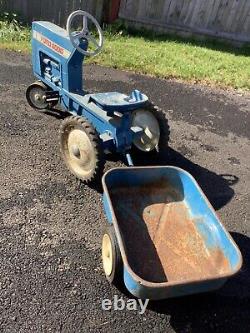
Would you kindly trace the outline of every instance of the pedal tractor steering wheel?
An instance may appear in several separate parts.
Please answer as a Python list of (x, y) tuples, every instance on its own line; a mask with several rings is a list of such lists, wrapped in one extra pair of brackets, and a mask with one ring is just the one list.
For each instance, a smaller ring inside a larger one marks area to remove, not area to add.
[[(81, 10), (78, 10), (74, 12), (68, 17), (67, 24), (67, 31), (71, 42), (74, 47), (82, 54), (86, 56), (94, 56), (98, 54), (101, 50), (103, 46), (103, 32), (99, 24), (95, 18), (90, 14), (86, 12)], [(83, 29), (80, 31), (76, 31), (72, 32), (73, 23), (74, 19), (78, 16), (82, 16), (83, 22)], [(90, 44), (90, 42), (95, 46), (95, 50), (93, 51), (89, 51), (85, 50), (79, 46), (79, 41), (81, 41), (81, 39), (86, 39)], [(89, 30), (88, 25), (88, 20), (90, 20), (94, 25), (97, 30), (99, 37), (98, 41), (96, 40)]]

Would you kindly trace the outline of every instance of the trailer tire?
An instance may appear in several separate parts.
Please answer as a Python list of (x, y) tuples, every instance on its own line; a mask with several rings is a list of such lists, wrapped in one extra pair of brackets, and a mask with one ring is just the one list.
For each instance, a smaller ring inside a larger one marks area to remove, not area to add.
[(102, 241), (102, 260), (104, 272), (108, 281), (112, 284), (119, 287), (122, 285), (123, 279), (123, 263), (119, 247), (113, 226), (108, 226), (105, 230), (103, 234)]
[(104, 160), (101, 141), (95, 129), (84, 117), (76, 116), (71, 116), (64, 119), (61, 124), (59, 136), (61, 153), (64, 160), (69, 170), (79, 179), (86, 184), (99, 183), (104, 167)]

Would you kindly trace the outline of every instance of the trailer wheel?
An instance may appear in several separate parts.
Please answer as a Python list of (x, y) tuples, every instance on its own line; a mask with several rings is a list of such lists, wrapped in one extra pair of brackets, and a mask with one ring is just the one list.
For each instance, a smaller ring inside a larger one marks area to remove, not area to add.
[(113, 226), (108, 226), (110, 227), (107, 227), (103, 234), (102, 241), (102, 259), (104, 272), (109, 283), (113, 284), (117, 286), (120, 286), (123, 280), (123, 263), (119, 247)]
[(42, 82), (40, 81), (36, 81), (36, 82), (32, 84), (27, 88), (26, 93), (26, 98), (30, 106), (35, 109), (40, 110), (44, 110), (52, 107), (56, 105), (58, 101), (52, 102), (46, 102), (46, 91), (52, 90)]
[(146, 156), (154, 156), (158, 153), (158, 155), (165, 155), (168, 151), (168, 146), (170, 131), (167, 118), (165, 113), (159, 108), (153, 104), (149, 102), (145, 108), (133, 111), (133, 126), (143, 127), (144, 131), (143, 135), (139, 138), (134, 140), (132, 149), (135, 153), (135, 156), (138, 151)]
[(60, 129), (60, 145), (63, 158), (69, 170), (79, 179), (85, 183), (91, 183), (99, 180), (104, 168), (104, 161), (100, 138), (94, 128), (85, 118), (77, 116), (70, 116), (63, 120)]

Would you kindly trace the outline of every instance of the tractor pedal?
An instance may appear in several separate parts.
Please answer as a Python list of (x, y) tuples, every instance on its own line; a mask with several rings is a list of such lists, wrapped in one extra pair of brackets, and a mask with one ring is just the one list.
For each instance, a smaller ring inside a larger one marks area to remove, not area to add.
[(122, 116), (124, 115), (120, 112), (116, 112), (118, 111), (114, 112), (114, 116), (116, 116), (120, 118), (124, 117)]
[(143, 128), (142, 128), (138, 126), (133, 126), (132, 125), (131, 130), (134, 134), (141, 134), (143, 132)]
[(46, 91), (46, 102), (51, 102), (58, 101), (59, 99), (59, 92), (57, 91)]

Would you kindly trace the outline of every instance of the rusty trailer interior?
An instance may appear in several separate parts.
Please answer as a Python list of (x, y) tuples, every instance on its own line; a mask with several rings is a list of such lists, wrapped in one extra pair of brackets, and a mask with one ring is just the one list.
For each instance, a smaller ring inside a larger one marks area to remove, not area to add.
[(221, 224), (217, 224), (216, 215), (212, 208), (195, 181), (186, 173), (182, 174), (178, 172), (178, 168), (173, 168), (163, 172), (154, 167), (154, 170), (147, 169), (141, 172), (124, 173), (111, 182), (108, 191), (114, 215), (123, 245), (128, 264), (134, 273), (142, 280), (155, 283), (194, 281), (204, 280), (221, 276), (231, 275), (234, 270), (238, 269), (240, 260), (237, 256), (237, 252), (233, 253), (232, 247), (225, 231)]

